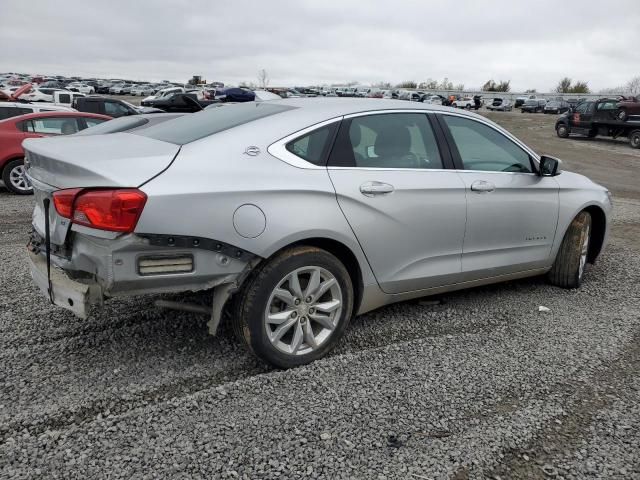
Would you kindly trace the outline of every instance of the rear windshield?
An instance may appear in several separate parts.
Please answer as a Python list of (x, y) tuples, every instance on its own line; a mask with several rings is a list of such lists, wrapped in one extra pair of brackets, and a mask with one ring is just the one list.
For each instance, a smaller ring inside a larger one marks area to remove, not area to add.
[(538, 105), (538, 101), (536, 100), (527, 100), (525, 103), (525, 105)]
[(277, 104), (248, 102), (241, 104), (228, 104), (218, 108), (208, 109), (197, 113), (189, 114), (175, 120), (166, 122), (135, 133), (140, 135), (179, 145), (183, 145), (234, 127), (289, 110), (295, 109), (295, 107)]

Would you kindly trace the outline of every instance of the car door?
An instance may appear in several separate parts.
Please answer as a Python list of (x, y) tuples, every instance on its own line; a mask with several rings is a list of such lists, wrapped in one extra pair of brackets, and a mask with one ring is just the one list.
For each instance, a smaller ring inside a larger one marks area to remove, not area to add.
[(576, 108), (574, 112), (571, 116), (571, 125), (576, 128), (580, 130), (590, 130), (592, 125), (595, 108), (595, 102), (584, 102), (579, 104)]
[(464, 181), (467, 201), (467, 220), (463, 245), (462, 270), (465, 274), (465, 280), (472, 280), (549, 266), (551, 251), (556, 232), (559, 208), (559, 186), (554, 178), (539, 176), (531, 153), (521, 144), (491, 124), (482, 120), (453, 114), (437, 114), (449, 142), (459, 177)]
[(339, 204), (358, 240), (383, 291), (394, 294), (458, 282), (461, 271), (461, 256), (466, 216), (464, 184), (453, 169), (448, 151), (440, 148), (436, 132), (428, 115), (418, 110), (406, 111), (360, 114), (345, 118), (340, 127), (328, 163), (328, 171), (336, 192)]

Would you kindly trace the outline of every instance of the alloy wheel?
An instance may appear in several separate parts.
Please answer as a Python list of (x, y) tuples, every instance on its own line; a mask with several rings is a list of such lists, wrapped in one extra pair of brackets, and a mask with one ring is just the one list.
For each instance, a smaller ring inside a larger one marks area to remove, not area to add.
[(9, 180), (12, 186), (16, 189), (22, 192), (28, 192), (32, 190), (32, 187), (26, 176), (24, 165), (17, 165), (9, 172)]
[(325, 344), (336, 328), (341, 317), (343, 301), (342, 291), (336, 277), (326, 269), (316, 266), (297, 268), (280, 280), (270, 295), (264, 315), (264, 326), (270, 343), (280, 352), (290, 355), (303, 355), (313, 352)]

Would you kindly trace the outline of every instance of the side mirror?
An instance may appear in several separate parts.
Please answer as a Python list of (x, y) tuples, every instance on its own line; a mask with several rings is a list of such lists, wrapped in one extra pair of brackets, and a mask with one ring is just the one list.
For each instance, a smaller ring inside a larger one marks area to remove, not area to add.
[(561, 172), (560, 167), (561, 161), (555, 158), (547, 156), (542, 156), (540, 160), (539, 168), (539, 172), (540, 176), (558, 176)]

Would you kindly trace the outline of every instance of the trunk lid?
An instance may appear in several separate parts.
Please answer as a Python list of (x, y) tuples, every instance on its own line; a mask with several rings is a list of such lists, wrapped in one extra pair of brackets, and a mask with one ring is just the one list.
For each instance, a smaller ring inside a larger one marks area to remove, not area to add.
[(83, 187), (138, 187), (168, 167), (180, 149), (177, 145), (142, 136), (125, 133), (108, 134), (110, 135), (52, 137), (40, 139), (28, 139), (23, 142), (26, 158), (27, 173), (31, 178), (60, 189)]
[(35, 204), (32, 223), (38, 234), (44, 238), (45, 234), (45, 218), (44, 199), (50, 199), (49, 217), (51, 242), (54, 246), (63, 245), (71, 224), (70, 220), (60, 217), (55, 210), (52, 199), (53, 193), (58, 189), (89, 187), (138, 187), (167, 168), (180, 150), (180, 146), (145, 137), (124, 133), (115, 133), (106, 135), (53, 137), (37, 139), (28, 139), (23, 142), (26, 170), (34, 188)]

